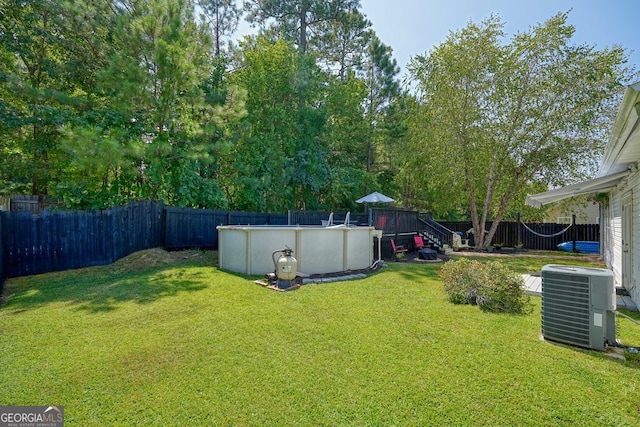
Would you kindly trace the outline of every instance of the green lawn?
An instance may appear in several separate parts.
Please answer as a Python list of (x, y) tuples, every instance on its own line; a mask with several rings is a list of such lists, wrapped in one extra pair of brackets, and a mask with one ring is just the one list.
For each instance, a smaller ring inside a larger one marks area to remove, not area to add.
[(599, 260), (597, 255), (587, 255), (548, 251), (529, 250), (515, 255), (491, 254), (484, 253), (475, 255), (467, 253), (465, 255), (455, 252), (450, 253), (450, 257), (455, 260), (463, 256), (480, 261), (491, 261), (498, 260), (508, 265), (513, 270), (522, 274), (533, 272), (540, 272), (543, 266), (549, 264), (565, 264), (589, 267), (604, 268), (605, 264)]
[[(201, 256), (147, 267), (137, 261), (68, 272), (13, 279), (5, 285), (5, 303), (0, 309), (0, 405), (63, 405), (68, 426), (141, 425), (228, 425), (301, 426), (428, 425), (637, 426), (640, 422), (640, 365), (601, 354), (542, 341), (540, 334), (540, 298), (532, 297), (533, 314), (521, 316), (485, 313), (473, 306), (450, 305), (437, 277), (438, 264), (392, 263), (383, 271), (362, 280), (305, 286), (294, 292), (275, 292), (256, 285), (249, 278), (216, 270), (211, 252)], [(640, 327), (623, 318), (618, 318), (618, 335), (626, 345), (640, 345)]]

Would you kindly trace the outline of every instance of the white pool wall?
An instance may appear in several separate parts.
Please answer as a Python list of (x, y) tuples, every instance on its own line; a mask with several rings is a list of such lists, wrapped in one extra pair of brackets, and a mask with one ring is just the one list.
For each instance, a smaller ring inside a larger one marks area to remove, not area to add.
[(274, 272), (272, 253), (287, 246), (294, 251), (293, 256), (298, 260), (298, 272), (306, 274), (322, 274), (363, 269), (372, 265), (374, 256), (374, 239), (380, 232), (373, 227), (351, 227), (337, 226), (331, 227), (309, 226), (218, 226), (219, 268), (226, 270), (251, 275), (260, 275)]

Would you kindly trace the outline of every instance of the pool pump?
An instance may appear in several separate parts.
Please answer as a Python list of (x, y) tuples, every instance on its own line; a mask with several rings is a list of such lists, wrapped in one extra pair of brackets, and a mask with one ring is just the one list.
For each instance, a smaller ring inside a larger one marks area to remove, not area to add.
[[(300, 286), (297, 280), (297, 261), (293, 256), (293, 250), (286, 246), (284, 247), (286, 248), (277, 250), (272, 253), (272, 258), (275, 271), (266, 275), (266, 278), (269, 284), (283, 290), (295, 289)], [(276, 254), (281, 253), (277, 260), (276, 258)]]

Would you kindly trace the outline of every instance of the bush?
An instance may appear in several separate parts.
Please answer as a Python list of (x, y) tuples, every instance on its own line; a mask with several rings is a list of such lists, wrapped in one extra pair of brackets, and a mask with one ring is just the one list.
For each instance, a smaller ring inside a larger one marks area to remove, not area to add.
[(476, 304), (477, 290), (477, 279), (479, 272), (482, 268), (482, 264), (477, 261), (463, 258), (458, 261), (450, 261), (444, 264), (439, 271), (439, 275), (441, 276), (445, 290), (449, 296), (450, 301), (455, 304)]
[(495, 261), (484, 264), (477, 261), (463, 258), (458, 261), (450, 261), (443, 265), (439, 272), (450, 301), (456, 304), (476, 304), (484, 311), (514, 313), (526, 313), (530, 307), (528, 297), (524, 291), (524, 281), (522, 277), (499, 262)]

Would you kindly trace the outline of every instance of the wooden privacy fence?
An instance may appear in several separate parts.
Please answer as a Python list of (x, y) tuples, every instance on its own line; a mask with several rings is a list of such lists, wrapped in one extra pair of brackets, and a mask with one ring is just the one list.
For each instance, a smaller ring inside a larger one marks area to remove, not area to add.
[(368, 215), (365, 213), (360, 213), (337, 211), (336, 212), (322, 211), (290, 210), (288, 214), (288, 224), (295, 225), (321, 225), (331, 217), (335, 225), (342, 224), (346, 221), (347, 213), (349, 216), (349, 223), (352, 225), (366, 225), (368, 222)]
[[(508, 247), (512, 247), (521, 242), (526, 249), (541, 250), (557, 250), (557, 245), (566, 241), (600, 241), (600, 228), (598, 224), (575, 224), (568, 227), (568, 224), (546, 223), (525, 223), (502, 221), (498, 226), (496, 233), (492, 241), (493, 244), (501, 244)], [(439, 222), (444, 226), (455, 232), (461, 232), (464, 234), (473, 227), (471, 222)], [(491, 223), (487, 222), (487, 229), (491, 228)]]
[(1, 225), (3, 277), (14, 277), (111, 263), (120, 258), (138, 250), (161, 246), (162, 242), (163, 204), (155, 202), (145, 201), (100, 211), (44, 211), (36, 217), (29, 212), (0, 212)]
[(42, 211), (40, 215), (32, 215), (30, 211), (0, 213), (0, 278), (15, 277), (112, 263), (118, 259), (137, 251), (157, 247), (172, 249), (199, 248), (217, 249), (218, 240), (216, 226), (233, 224), (272, 225), (287, 225), (287, 214), (269, 214), (165, 207), (162, 202), (140, 201), (124, 206), (98, 211)]
[[(318, 225), (329, 217), (330, 212), (304, 211), (290, 211), (288, 215), (165, 207), (162, 202), (140, 201), (124, 206), (98, 211), (68, 211), (46, 210), (35, 216), (28, 210), (15, 212), (0, 211), (0, 283), (2, 278), (43, 273), (90, 266), (109, 264), (133, 252), (154, 247), (164, 247), (169, 250), (191, 248), (218, 249), (217, 225)], [(517, 222), (501, 222), (493, 241), (510, 247), (522, 242), (527, 249), (555, 250), (559, 243), (572, 240), (599, 241), (599, 226), (595, 224), (566, 226), (562, 224), (534, 223), (524, 225)], [(413, 237), (421, 229), (420, 214), (415, 211), (387, 208), (372, 208), (365, 214), (350, 214), (350, 223), (361, 225), (372, 225), (383, 231), (383, 255), (388, 256), (388, 240), (392, 238), (398, 243), (412, 247)], [(466, 233), (471, 227), (471, 222), (440, 222), (451, 231)], [(344, 223), (346, 213), (334, 213), (334, 223)]]
[(57, 206), (46, 196), (20, 195), (13, 195), (7, 199), (8, 203), (8, 210), (18, 212), (30, 212), (33, 214), (39, 214), (46, 209)]
[(163, 245), (166, 249), (171, 250), (191, 248), (218, 249), (218, 232), (216, 228), (219, 225), (287, 225), (287, 214), (256, 213), (184, 208), (165, 207), (165, 233)]
[(383, 236), (392, 236), (396, 238), (401, 238), (401, 236), (409, 236), (410, 240), (413, 240), (413, 237), (420, 228), (419, 219), (419, 212), (415, 211), (390, 208), (373, 208), (370, 212), (370, 224), (383, 231)]

